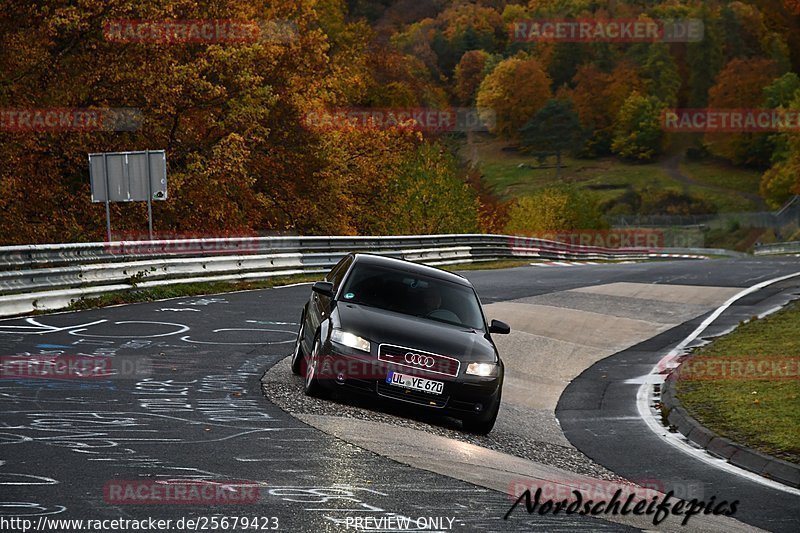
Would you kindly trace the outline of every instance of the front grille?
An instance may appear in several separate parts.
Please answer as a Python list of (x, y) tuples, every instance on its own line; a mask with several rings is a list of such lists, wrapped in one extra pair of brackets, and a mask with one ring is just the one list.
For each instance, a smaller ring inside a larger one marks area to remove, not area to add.
[(412, 348), (398, 346), (385, 344), (380, 344), (378, 351), (378, 359), (384, 362), (391, 363), (398, 366), (410, 368), (436, 374), (453, 377), (457, 377), (461, 362), (454, 358), (428, 352)]
[(434, 395), (409, 389), (405, 389), (391, 386), (384, 382), (377, 382), (376, 387), (376, 391), (378, 395), (394, 399), (431, 407), (442, 408), (446, 406), (450, 396)]

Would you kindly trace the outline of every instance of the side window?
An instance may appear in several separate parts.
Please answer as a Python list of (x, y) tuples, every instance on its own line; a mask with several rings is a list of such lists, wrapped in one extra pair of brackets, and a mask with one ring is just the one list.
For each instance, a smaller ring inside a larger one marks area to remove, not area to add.
[(353, 260), (352, 256), (348, 256), (341, 261), (337, 265), (328, 275), (325, 280), (332, 282), (334, 286), (334, 290), (338, 289)]
[(325, 281), (327, 281), (332, 282), (333, 278), (342, 267), (344, 263), (345, 263), (347, 258), (345, 257), (336, 264), (331, 271), (328, 272), (325, 277)]

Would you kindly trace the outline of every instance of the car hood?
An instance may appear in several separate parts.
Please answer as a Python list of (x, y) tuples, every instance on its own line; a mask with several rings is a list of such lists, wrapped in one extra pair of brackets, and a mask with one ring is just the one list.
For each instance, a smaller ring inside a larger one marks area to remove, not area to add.
[(334, 325), (364, 338), (376, 344), (392, 344), (453, 357), (463, 361), (477, 361), (494, 362), (497, 358), (495, 347), (485, 336), (485, 332), (438, 323), (434, 321), (352, 303), (339, 303), (333, 313)]

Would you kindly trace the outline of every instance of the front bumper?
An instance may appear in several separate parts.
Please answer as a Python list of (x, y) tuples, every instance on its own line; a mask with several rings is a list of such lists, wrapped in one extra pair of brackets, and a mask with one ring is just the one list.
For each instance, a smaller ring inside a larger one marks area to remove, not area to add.
[[(449, 415), (461, 418), (468, 417), (480, 419), (484, 415), (488, 418), (495, 412), (501, 396), (503, 377), (502, 364), (498, 376), (484, 377), (468, 375), (464, 373), (466, 367), (463, 363), (458, 375), (454, 377), (437, 374), (377, 360), (377, 354), (369, 354), (330, 342), (323, 347), (318, 378), (321, 385), (334, 390), (347, 391), (375, 396), (394, 402), (403, 402), (429, 409), (438, 409)], [(387, 383), (387, 377), (390, 371), (443, 382), (442, 394), (436, 394), (408, 389)]]

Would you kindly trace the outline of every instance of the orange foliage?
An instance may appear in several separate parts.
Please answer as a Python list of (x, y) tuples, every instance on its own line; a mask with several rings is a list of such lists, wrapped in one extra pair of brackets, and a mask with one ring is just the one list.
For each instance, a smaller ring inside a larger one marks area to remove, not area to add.
[(466, 105), (471, 103), (480, 84), (483, 79), (483, 71), (490, 54), (480, 50), (474, 50), (464, 54), (455, 69), (455, 84), (454, 91), (460, 103)]
[[(730, 61), (719, 73), (716, 83), (709, 91), (709, 108), (760, 108), (764, 102), (764, 88), (772, 82), (779, 74), (776, 63), (772, 60), (761, 58), (738, 58)], [(751, 148), (758, 137), (765, 134), (739, 133), (707, 133), (703, 138), (712, 153), (738, 163), (749, 162)]]
[(492, 110), (496, 118), (496, 124), (492, 131), (500, 135), (516, 139), (520, 129), (547, 101), (551, 95), (550, 86), (551, 82), (538, 59), (529, 59), (522, 57), (514, 57), (500, 62), (481, 84), (477, 96), (477, 105), (479, 109)]
[(635, 66), (627, 62), (620, 62), (611, 73), (605, 73), (593, 64), (589, 64), (579, 67), (574, 79), (576, 87), (569, 93), (573, 100), (577, 114), (584, 126), (603, 130), (612, 126), (619, 111), (626, 99), (634, 92), (642, 92), (643, 85)]

